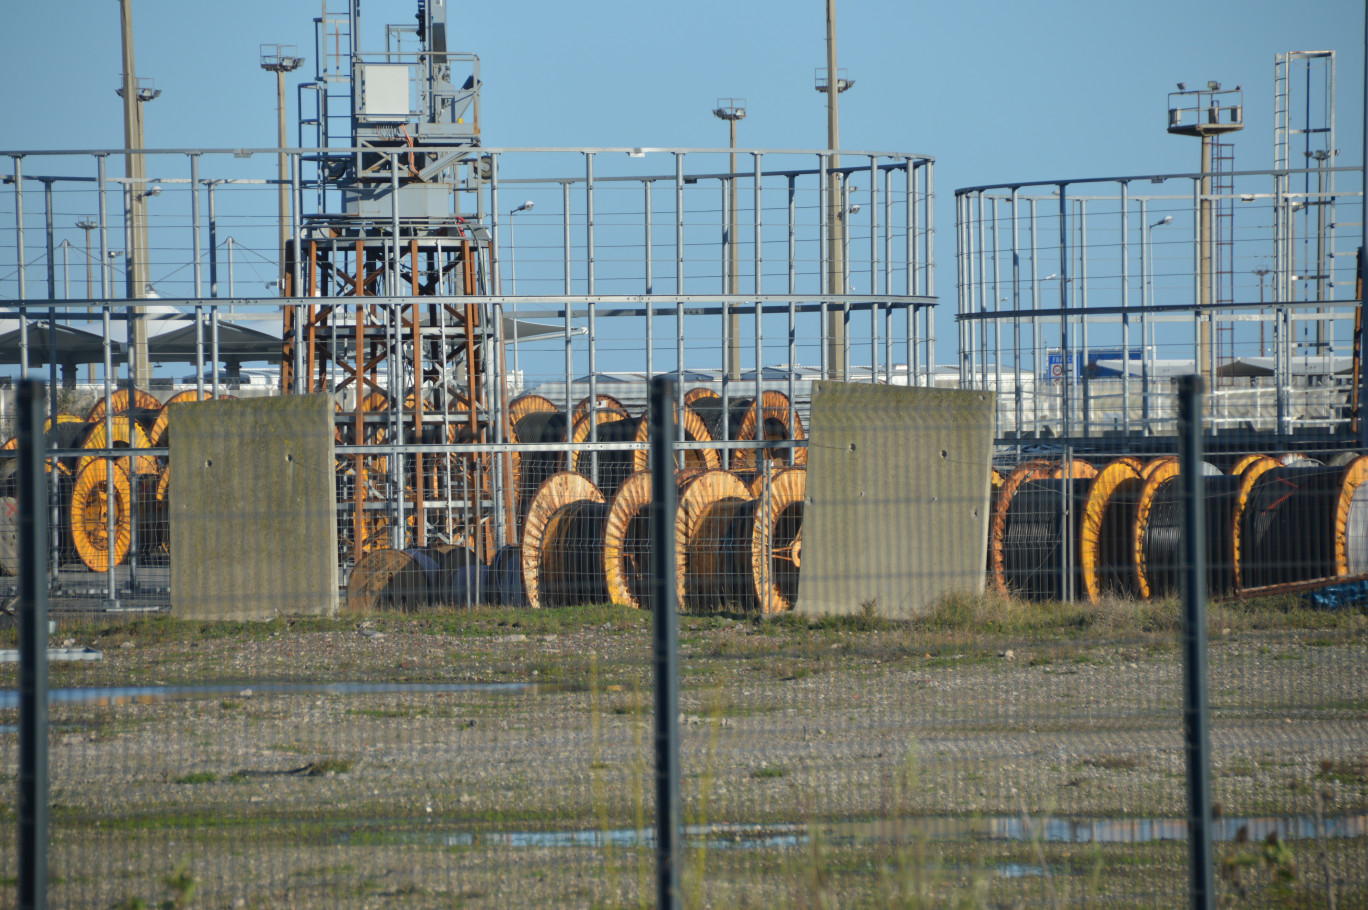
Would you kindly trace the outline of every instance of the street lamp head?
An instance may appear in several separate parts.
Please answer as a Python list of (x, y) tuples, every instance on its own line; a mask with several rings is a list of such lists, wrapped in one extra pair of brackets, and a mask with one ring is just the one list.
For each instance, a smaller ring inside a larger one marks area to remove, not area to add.
[(76, 222), (75, 226), (79, 229), (87, 231), (96, 229), (99, 225), (94, 219), (84, 219)]
[(1171, 224), (1173, 220), (1172, 215), (1166, 215), (1150, 227), (1155, 228), (1161, 226)]
[(534, 208), (534, 203), (532, 200), (528, 200), (510, 211), (510, 216), (519, 212), (527, 211)]
[(142, 198), (155, 197), (161, 195), (162, 189), (160, 185), (154, 183), (141, 193)]

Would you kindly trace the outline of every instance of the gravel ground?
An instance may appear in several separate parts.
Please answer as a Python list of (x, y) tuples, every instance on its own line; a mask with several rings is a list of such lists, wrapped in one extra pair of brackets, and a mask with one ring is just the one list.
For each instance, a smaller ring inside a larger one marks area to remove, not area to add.
[[(54, 704), (51, 742), (54, 906), (152, 906), (167, 898), (202, 907), (634, 906), (654, 893), (647, 830), (653, 793), (649, 630), (641, 623), (616, 621), (548, 633), (500, 629), (472, 636), (380, 621), (322, 630), (303, 628), (153, 641), (114, 629), (67, 639), (102, 650), (102, 662), (52, 666), (52, 687), (213, 686), (189, 697), (136, 691), (106, 693), (98, 704)], [(1180, 675), (1176, 648), (1161, 640), (1000, 644), (957, 651), (897, 631), (799, 630), (723, 620), (683, 628), (681, 722), (688, 903), (698, 906), (1028, 905), (1164, 906), (1185, 901), (1185, 843), (1177, 837), (1185, 801)], [(1334, 890), (1339, 907), (1368, 905), (1368, 644), (1356, 636), (1253, 632), (1215, 637), (1211, 652), (1213, 794), (1220, 805), (1224, 894), (1278, 907), (1278, 871), (1292, 865), (1291, 887), (1304, 897)], [(1255, 842), (1273, 818), (1291, 818), (1290, 861), (1268, 864), (1264, 844), (1233, 841), (1241, 825)], [(12, 734), (0, 740), (5, 770), (15, 780), (18, 743)], [(16, 868), (12, 823), (0, 841), (6, 875)], [(340, 682), (405, 684), (407, 691), (320, 686)]]

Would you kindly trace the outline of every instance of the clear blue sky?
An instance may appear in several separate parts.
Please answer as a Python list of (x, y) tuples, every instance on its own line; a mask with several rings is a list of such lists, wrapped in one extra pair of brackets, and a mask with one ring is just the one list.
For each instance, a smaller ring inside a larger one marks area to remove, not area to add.
[[(1077, 0), (915, 3), (886, 0), (839, 0), (839, 62), (858, 83), (842, 99), (842, 146), (935, 155), (941, 339), (953, 338), (953, 190), (963, 186), (1010, 181), (1197, 170), (1197, 143), (1165, 133), (1166, 95), (1180, 81), (1245, 86), (1246, 129), (1235, 138), (1237, 170), (1272, 167), (1273, 54), (1289, 50), (1336, 50), (1339, 165), (1358, 165), (1362, 161), (1364, 5), (1350, 0), (1155, 0), (1132, 4)], [(452, 47), (479, 53), (484, 71), (483, 139), (490, 146), (722, 146), (727, 128), (710, 114), (718, 96), (745, 96), (750, 116), (739, 126), (741, 146), (815, 148), (825, 144), (824, 96), (812, 90), (813, 70), (824, 65), (823, 2), (599, 0), (590, 4), (548, 0), (470, 3), (449, 0), (459, 26)], [(259, 43), (294, 43), (311, 59), (315, 2), (246, 0), (217, 4), (179, 0), (134, 0), (139, 75), (153, 77), (164, 94), (146, 109), (148, 147), (259, 147), (275, 145), (273, 77), (257, 68)], [(0, 37), (0, 119), (4, 149), (121, 147), (119, 21), (117, 0), (52, 0), (8, 4)], [(379, 45), (385, 22), (412, 22), (415, 0), (365, 0), (361, 6), (371, 47)], [(312, 59), (295, 76), (313, 73)]]

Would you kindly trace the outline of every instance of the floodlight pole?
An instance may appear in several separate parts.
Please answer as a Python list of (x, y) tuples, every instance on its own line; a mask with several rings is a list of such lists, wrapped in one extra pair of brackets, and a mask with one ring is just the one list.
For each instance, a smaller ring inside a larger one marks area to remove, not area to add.
[[(86, 279), (86, 298), (89, 302), (93, 298), (93, 281), (91, 243), (91, 231), (100, 226), (94, 219), (86, 219), (77, 222), (76, 227), (83, 230), (85, 235)], [(87, 377), (89, 382), (93, 383), (95, 376), (94, 363), (87, 363)], [(87, 309), (88, 314), (93, 312), (93, 306), (88, 304)]]
[[(144, 141), (142, 103), (152, 100), (160, 94), (157, 89), (140, 87), (136, 74), (132, 20), (131, 0), (119, 0), (121, 19), (121, 36), (123, 69), (122, 84), (118, 92), (122, 97), (124, 119), (126, 188), (129, 222), (127, 260), (127, 296), (134, 299), (144, 297), (149, 281), (147, 258), (149, 246), (146, 219), (146, 199), (148, 195), (145, 157), (140, 154)], [(134, 306), (128, 334), (131, 345), (129, 365), (130, 384), (135, 388), (145, 385), (150, 375), (144, 307)]]
[[(841, 78), (837, 65), (835, 11), (835, 0), (826, 0), (826, 82), (818, 78), (815, 88), (827, 94), (827, 139), (829, 152), (827, 194), (828, 232), (828, 294), (841, 295), (846, 294), (844, 229), (845, 221), (839, 175), (839, 94), (853, 86), (853, 81)], [(844, 380), (846, 372), (846, 307), (831, 307), (827, 317), (827, 379)]]
[[(514, 229), (515, 222), (514, 215), (534, 208), (534, 203), (531, 199), (509, 211), (509, 252), (510, 274), (510, 295), (516, 296), (516, 247)], [(517, 317), (517, 304), (516, 299), (512, 302), (513, 328), (513, 368), (519, 392), (521, 392), (523, 383), (520, 370), (519, 353), (519, 343)]]
[[(727, 294), (735, 298), (739, 293), (739, 267), (737, 194), (737, 122), (747, 116), (745, 99), (728, 98), (719, 100), (713, 112), (715, 116), (729, 123), (729, 174), (728, 178), (730, 215), (725, 244), (727, 251)], [(728, 322), (728, 343), (725, 368), (727, 379), (740, 380), (740, 315), (734, 301), (725, 306)]]
[(293, 53), (294, 48), (282, 45), (261, 45), (260, 65), (263, 70), (275, 73), (277, 86), (278, 156), (278, 201), (280, 268), (279, 293), (286, 297), (289, 271), (287, 259), (287, 249), (290, 233), (290, 214), (287, 148), (285, 93), (285, 74), (299, 68), (305, 59)]

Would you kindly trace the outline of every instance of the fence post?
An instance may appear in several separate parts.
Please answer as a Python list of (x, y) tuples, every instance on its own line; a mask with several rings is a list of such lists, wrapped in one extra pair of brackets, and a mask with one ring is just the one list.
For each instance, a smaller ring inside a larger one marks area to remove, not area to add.
[(657, 909), (676, 910), (680, 904), (678, 688), (674, 523), (677, 495), (673, 456), (676, 435), (674, 381), (659, 376), (651, 380), (649, 429), (651, 442), (650, 462), (652, 474), (652, 595), (655, 686), (656, 837)]
[(20, 659), (19, 690), (20, 723), (19, 788), (19, 907), (23, 910), (47, 907), (48, 787), (48, 705), (47, 502), (44, 466), (45, 444), (43, 424), (46, 391), (44, 382), (24, 379), (17, 386), (18, 418), (20, 567), (18, 613)]
[(1201, 375), (1182, 376), (1178, 382), (1179, 469), (1184, 506), (1182, 546), (1186, 568), (1183, 579), (1184, 717), (1188, 795), (1188, 831), (1190, 874), (1190, 907), (1203, 910), (1212, 906), (1213, 890), (1206, 669), (1207, 653), (1206, 615), (1207, 573), (1203, 490), (1201, 401), (1203, 386)]

